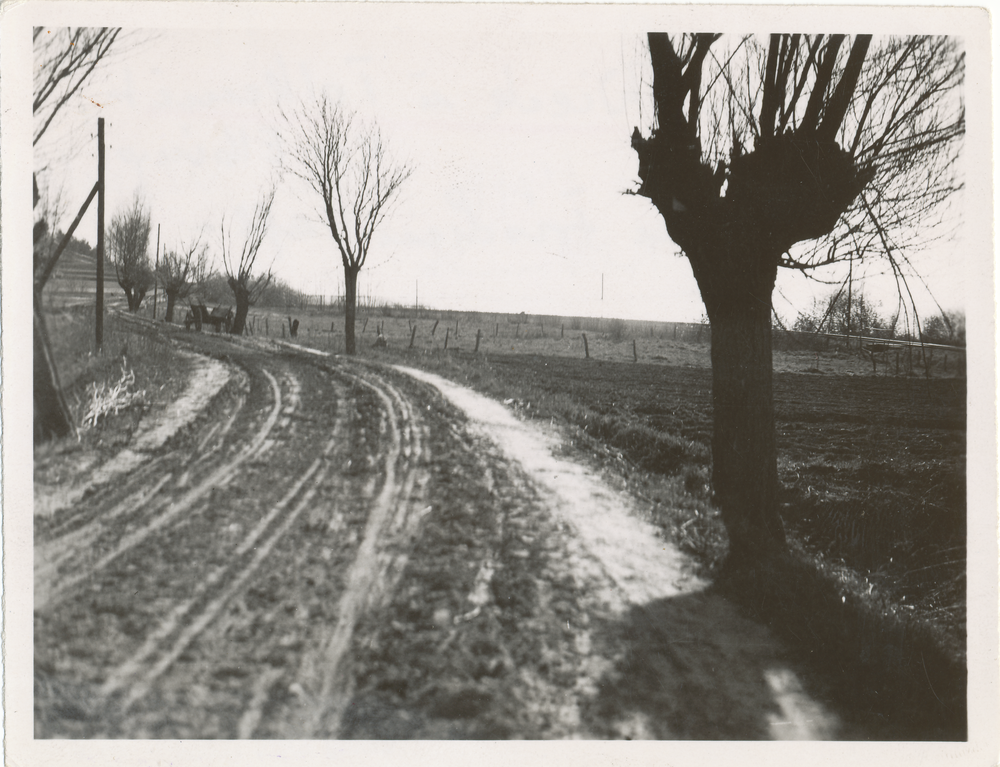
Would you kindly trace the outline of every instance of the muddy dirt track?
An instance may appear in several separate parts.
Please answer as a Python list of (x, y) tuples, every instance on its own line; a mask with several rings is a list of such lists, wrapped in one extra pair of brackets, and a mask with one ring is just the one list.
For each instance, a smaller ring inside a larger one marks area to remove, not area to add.
[(90, 468), (76, 488), (35, 486), (35, 735), (41, 738), (673, 738), (726, 739), (867, 737), (830, 710), (815, 682), (805, 685), (779, 642), (692, 576), (683, 556), (656, 536), (632, 501), (621, 497), (584, 466), (562, 458), (558, 436), (517, 420), (499, 405), (429, 374), (280, 347), (179, 331), (172, 340), (192, 361), (188, 388), (111, 460)]

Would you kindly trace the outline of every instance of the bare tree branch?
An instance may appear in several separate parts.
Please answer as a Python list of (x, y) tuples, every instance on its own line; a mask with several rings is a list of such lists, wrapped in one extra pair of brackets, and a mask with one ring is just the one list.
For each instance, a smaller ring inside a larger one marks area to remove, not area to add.
[(105, 58), (120, 34), (122, 28), (64, 28), (50, 29), (36, 27), (33, 34), (35, 63), (34, 70), (34, 94), (32, 107), (35, 120), (33, 145), (37, 144), (48, 129), (57, 114)]

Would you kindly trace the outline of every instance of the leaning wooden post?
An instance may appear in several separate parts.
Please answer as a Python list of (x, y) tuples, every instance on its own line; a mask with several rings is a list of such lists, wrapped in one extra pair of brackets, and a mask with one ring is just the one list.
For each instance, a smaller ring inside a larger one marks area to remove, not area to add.
[(436, 320), (432, 328), (431, 334), (433, 338), (435, 334), (436, 329), (439, 323), (439, 320)]
[(459, 321), (457, 318), (455, 323), (456, 327), (456, 338), (460, 337), (459, 336)]
[(365, 331), (366, 326), (368, 321), (367, 315), (364, 319), (361, 333), (362, 335)]
[(414, 344), (415, 335), (417, 328), (416, 322), (412, 324), (411, 331), (411, 336), (409, 346), (408, 348), (413, 348)]
[(447, 351), (450, 332), (450, 327), (446, 329), (446, 337), (444, 343), (444, 349)]
[(584, 344), (585, 350), (585, 358), (589, 359), (589, 347), (587, 337), (585, 333), (582, 336)]
[(477, 329), (475, 348), (474, 353), (478, 353), (481, 335), (481, 330)]
[(103, 291), (104, 275), (104, 258), (105, 254), (104, 241), (105, 185), (105, 157), (104, 118), (98, 118), (98, 187), (97, 236), (96, 305), (96, 321), (95, 332), (96, 350), (101, 351), (103, 344), (103, 321), (104, 299)]
[(564, 338), (564, 332), (565, 328), (564, 323), (562, 326), (561, 324), (560, 337), (561, 339)]
[(498, 337), (499, 324), (498, 321), (495, 325), (495, 333), (494, 338)]
[(636, 342), (634, 338), (632, 343), (633, 349), (633, 354), (634, 362), (636, 363), (638, 362), (637, 349)]

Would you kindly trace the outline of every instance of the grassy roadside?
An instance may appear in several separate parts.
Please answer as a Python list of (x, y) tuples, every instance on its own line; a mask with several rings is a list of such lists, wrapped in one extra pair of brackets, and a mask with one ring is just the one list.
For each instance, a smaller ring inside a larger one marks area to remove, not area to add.
[[(418, 352), (391, 348), (376, 355), (384, 360), (424, 368), (505, 402), (527, 417), (569, 425), (574, 449), (597, 461), (649, 509), (650, 519), (668, 539), (695, 556), (718, 590), (781, 635), (816, 675), (815, 686), (847, 715), (880, 722), (892, 738), (949, 740), (966, 738), (964, 451), (950, 435), (958, 415), (944, 407), (943, 424), (920, 419), (916, 397), (938, 397), (939, 391), (915, 389), (899, 407), (915, 414), (915, 429), (956, 454), (935, 464), (922, 453), (906, 458), (908, 432), (861, 423), (843, 439), (855, 450), (854, 461), (838, 461), (793, 433), (783, 464), (784, 514), (793, 546), (790, 558), (731, 578), (720, 569), (727, 547), (725, 530), (710, 498), (710, 371), (687, 368), (681, 375), (665, 366), (554, 359), (545, 356)], [(873, 483), (870, 476), (885, 462), (898, 474)], [(865, 465), (866, 438), (884, 456)], [(813, 439), (835, 453), (830, 437), (818, 426)], [(835, 412), (839, 404), (826, 397), (818, 405)], [(965, 402), (963, 397), (946, 388), (942, 396)], [(866, 404), (877, 410), (885, 406), (876, 396)], [(794, 379), (779, 383), (786, 388), (801, 385)], [(818, 416), (799, 414), (805, 423)], [(890, 413), (887, 422), (904, 418)]]
[(186, 383), (187, 361), (158, 333), (136, 328), (113, 312), (107, 313), (104, 323), (102, 350), (95, 350), (93, 307), (78, 307), (47, 312), (46, 323), (59, 377), (78, 435), (37, 446), (34, 451), (36, 477), (47, 471), (60, 455), (88, 451), (113, 452), (126, 445), (151, 407), (175, 398)]

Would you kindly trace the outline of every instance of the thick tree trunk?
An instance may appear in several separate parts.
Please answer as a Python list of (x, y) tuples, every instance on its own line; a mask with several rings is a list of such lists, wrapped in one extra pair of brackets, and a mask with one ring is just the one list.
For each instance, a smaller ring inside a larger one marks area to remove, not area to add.
[(34, 439), (35, 444), (54, 438), (66, 436), (75, 433), (71, 415), (61, 389), (40, 304), (40, 297), (36, 295), (33, 304), (33, 334), (34, 338), (33, 361)]
[(345, 350), (348, 355), (356, 355), (355, 321), (356, 317), (357, 291), (357, 282), (359, 269), (345, 265)]
[(172, 324), (173, 320), (174, 309), (178, 295), (176, 291), (165, 290), (166, 298), (167, 299), (165, 321)]
[(229, 282), (230, 286), (233, 291), (236, 303), (236, 310), (230, 331), (232, 335), (242, 336), (245, 330), (246, 319), (248, 315), (250, 303), (249, 298), (249, 293), (246, 288), (234, 279), (230, 278)]
[(688, 254), (711, 323), (711, 355), (713, 375), (713, 491), (730, 539), (729, 566), (737, 569), (788, 551), (778, 507), (777, 455), (773, 391), (771, 316), (771, 301), (780, 253), (768, 248), (755, 248), (744, 242), (718, 238), (705, 248)]
[(711, 314), (714, 428), (713, 439), (713, 488), (730, 540), (729, 562), (736, 567), (784, 552), (786, 548), (785, 536), (778, 508), (777, 452), (772, 381), (771, 305), (769, 295), (765, 303), (750, 295), (717, 307)]
[(145, 295), (145, 288), (126, 288), (125, 291), (127, 299), (128, 307), (130, 313), (136, 313), (140, 307)]

